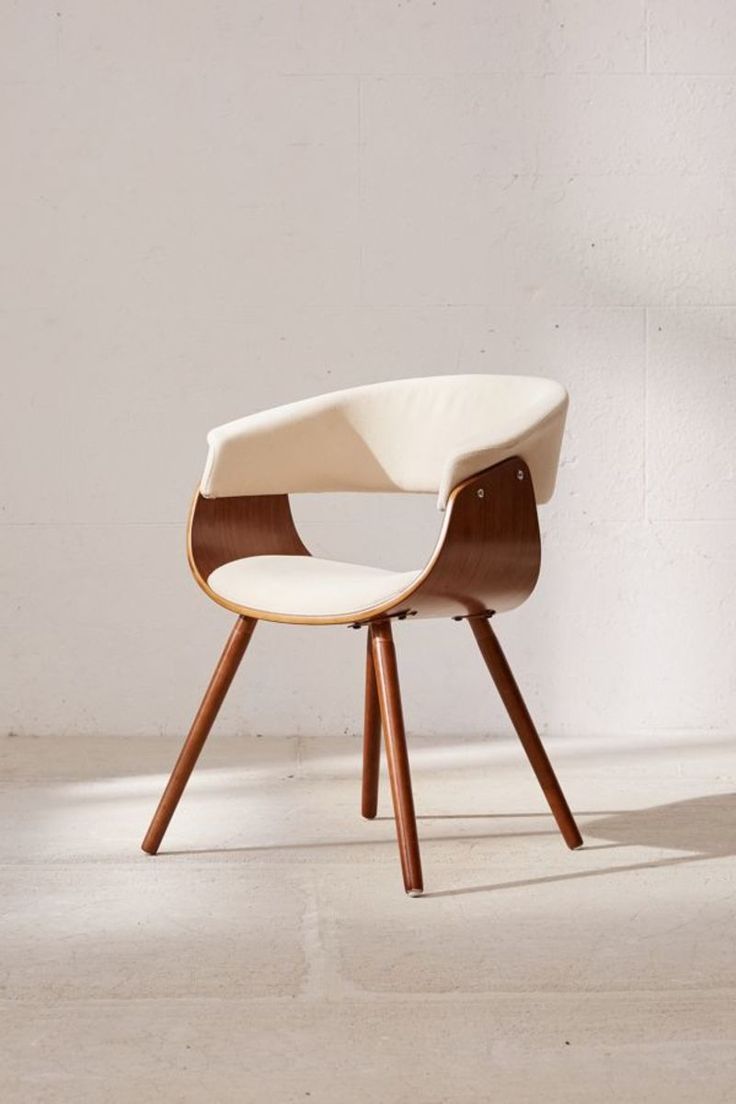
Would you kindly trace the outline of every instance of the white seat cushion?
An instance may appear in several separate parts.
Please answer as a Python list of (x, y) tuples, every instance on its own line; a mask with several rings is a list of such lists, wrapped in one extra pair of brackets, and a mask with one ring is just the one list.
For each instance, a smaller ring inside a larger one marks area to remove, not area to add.
[(266, 555), (250, 557), (230, 562), (216, 569), (208, 578), (208, 585), (213, 592), (227, 601), (248, 609), (289, 616), (342, 616), (363, 611), (384, 603), (404, 592), (419, 575), (419, 571), (398, 572), (364, 565), (298, 555), (290, 556)]

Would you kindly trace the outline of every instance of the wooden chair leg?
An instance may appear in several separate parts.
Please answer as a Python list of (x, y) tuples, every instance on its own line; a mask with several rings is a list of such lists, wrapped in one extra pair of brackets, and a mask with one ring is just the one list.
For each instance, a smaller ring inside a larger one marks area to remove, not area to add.
[(200, 754), (250, 640), (256, 624), (254, 619), (240, 616), (237, 620), (229, 637), (170, 777), (142, 844), (142, 849), (149, 854), (156, 854), (196, 762)]
[(547, 800), (562, 835), (569, 848), (574, 849), (580, 847), (583, 841), (566, 800), (504, 654), (487, 617), (468, 617), (469, 623), (492, 678)]
[(369, 629), (382, 725), (383, 729), (405, 890), (411, 896), (420, 896), (423, 890), (421, 864), (402, 711), (395, 650), (389, 620), (372, 623)]
[(365, 676), (365, 694), (364, 717), (362, 793), (361, 810), (363, 818), (372, 819), (376, 817), (379, 787), (381, 726), (380, 708), (372, 650), (371, 634), (369, 629), (367, 637)]

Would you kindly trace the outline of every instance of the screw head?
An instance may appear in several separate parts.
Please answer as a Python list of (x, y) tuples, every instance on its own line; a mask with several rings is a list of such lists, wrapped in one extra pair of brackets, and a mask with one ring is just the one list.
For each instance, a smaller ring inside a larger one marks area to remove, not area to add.
[(524, 479), (524, 473), (522, 469), (518, 469), (516, 475), (517, 475), (517, 479), (521, 481)]
[(484, 496), (484, 489), (482, 488), (478, 488), (476, 494), (477, 492), (477, 497), (482, 499)]

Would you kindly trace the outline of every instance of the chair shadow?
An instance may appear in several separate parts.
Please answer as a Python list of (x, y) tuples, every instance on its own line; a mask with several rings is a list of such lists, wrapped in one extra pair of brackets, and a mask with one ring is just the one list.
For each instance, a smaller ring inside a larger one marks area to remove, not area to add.
[[(667, 856), (642, 862), (618, 864), (600, 869), (580, 871), (490, 884), (427, 892), (423, 895), (430, 898), (535, 886), (587, 878), (607, 877), (613, 874), (691, 864), (711, 859), (736, 856), (736, 793), (703, 796), (663, 805), (608, 814), (583, 825), (581, 829), (584, 839), (589, 837), (605, 840), (603, 844), (582, 846), (581, 851), (636, 847), (647, 847), (670, 851), (683, 851), (685, 855)], [(577, 812), (577, 817), (601, 815)]]
[[(619, 811), (575, 811), (578, 818), (594, 818), (580, 826), (585, 840), (592, 838), (603, 842), (591, 844), (586, 842), (580, 851), (584, 852), (644, 847), (669, 851), (683, 851), (685, 855), (665, 856), (641, 862), (618, 864), (601, 868), (486, 884), (425, 892), (425, 899), (536, 886), (580, 879), (604, 877), (621, 873), (683, 865), (736, 855), (736, 793), (705, 796), (648, 808)], [(296, 843), (164, 851), (170, 856), (303, 850), (325, 847), (351, 847), (376, 844), (374, 839), (300, 842)], [(420, 816), (418, 821), (551, 819), (551, 815), (541, 812), (510, 814), (448, 814)], [(487, 839), (495, 833), (433, 836), (430, 843)], [(503, 839), (549, 836), (558, 834), (552, 823), (549, 829), (503, 833)], [(392, 817), (379, 817), (375, 820), (390, 821)]]

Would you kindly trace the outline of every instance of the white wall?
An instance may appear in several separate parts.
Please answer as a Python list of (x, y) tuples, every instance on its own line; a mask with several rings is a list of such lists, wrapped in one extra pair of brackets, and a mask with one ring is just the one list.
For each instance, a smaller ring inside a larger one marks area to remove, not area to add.
[[(54, 0), (0, 0), (2, 151), (0, 321), (5, 402), (3, 526), (2, 727), (23, 733), (154, 733), (184, 730), (230, 622), (190, 581), (184, 557), (184, 521), (209, 426), (262, 407), (355, 383), (423, 373), (505, 371), (550, 374), (571, 388), (572, 406), (558, 495), (542, 514), (546, 543), (541, 586), (525, 608), (499, 621), (499, 630), (543, 728), (586, 735), (733, 732), (736, 547), (736, 7), (731, 0), (392, 0)], [(222, 720), (222, 731), (355, 731), (361, 716), (363, 632), (262, 626)], [(427, 623), (397, 627), (408, 727), (427, 732), (478, 732), (500, 727), (501, 716), (465, 625)], [(430, 548), (438, 521), (431, 498), (412, 503), (411, 525), (402, 530), (396, 501), (335, 503), (318, 497), (296, 508), (314, 549), (409, 566)], [(363, 508), (386, 525), (366, 537)]]

